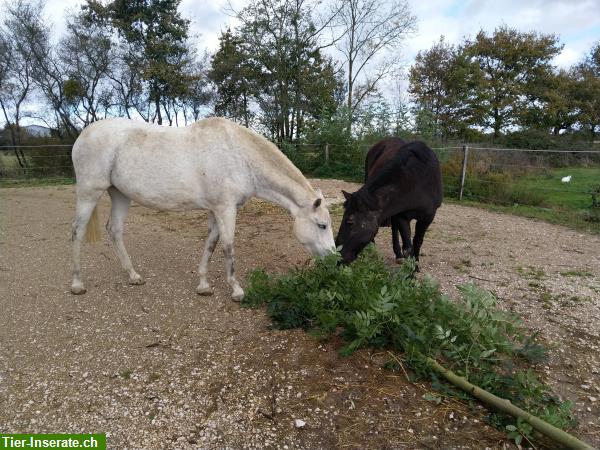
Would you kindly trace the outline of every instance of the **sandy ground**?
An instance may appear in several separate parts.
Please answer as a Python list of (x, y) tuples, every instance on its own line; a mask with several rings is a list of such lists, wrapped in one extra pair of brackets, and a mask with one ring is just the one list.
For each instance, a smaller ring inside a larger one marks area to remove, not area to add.
[[(126, 242), (136, 268), (148, 280), (144, 286), (129, 286), (108, 240), (84, 248), (83, 275), (89, 293), (79, 297), (70, 294), (70, 230), (74, 201), (73, 187), (0, 189), (0, 432), (106, 432), (110, 449), (264, 448), (315, 449), (512, 448), (503, 435), (485, 424), (485, 408), (469, 408), (450, 399), (437, 406), (421, 397), (432, 388), (426, 383), (411, 384), (403, 376), (383, 369), (388, 355), (363, 349), (347, 359), (338, 355), (339, 342), (320, 343), (301, 331), (272, 331), (263, 310), (246, 310), (230, 300), (220, 252), (216, 252), (209, 271), (216, 295), (205, 298), (195, 295), (197, 265), (206, 231), (206, 213), (164, 213), (133, 206), (126, 227)], [(600, 238), (540, 222), (454, 205), (443, 205), (423, 245), (422, 270), (438, 279), (446, 293), (456, 296), (455, 284), (475, 282), (496, 292), (502, 308), (517, 312), (551, 347), (550, 361), (540, 370), (563, 398), (573, 400), (579, 424), (574, 434), (595, 446), (600, 446)], [(248, 272), (258, 267), (280, 272), (309, 259), (291, 235), (291, 220), (285, 211), (264, 202), (251, 201), (239, 214), (236, 238), (237, 271), (242, 281)], [(351, 190), (357, 185), (331, 180), (312, 180), (333, 203), (340, 198), (340, 188)], [(376, 243), (389, 262), (393, 264), (390, 230), (381, 230)], [(101, 215), (105, 221), (109, 206), (104, 197)], [(307, 423), (302, 429), (294, 426), (296, 418)]]

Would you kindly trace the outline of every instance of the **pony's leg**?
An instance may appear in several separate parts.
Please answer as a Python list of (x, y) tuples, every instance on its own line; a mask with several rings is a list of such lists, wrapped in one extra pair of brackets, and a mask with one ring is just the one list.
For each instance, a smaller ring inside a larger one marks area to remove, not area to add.
[(228, 283), (232, 289), (232, 297), (234, 301), (241, 301), (244, 296), (244, 292), (235, 277), (234, 264), (234, 250), (233, 246), (235, 229), (236, 217), (237, 211), (233, 206), (227, 209), (214, 213), (219, 231), (221, 243), (225, 258), (225, 264)]
[(81, 267), (81, 244), (86, 234), (86, 229), (91, 216), (97, 203), (104, 191), (103, 189), (89, 190), (85, 191), (78, 189), (77, 194), (75, 219), (72, 225), (72, 277), (71, 292), (74, 294), (83, 294), (87, 291), (82, 281), (80, 273)]
[(402, 251), (399, 241), (399, 232), (398, 219), (396, 215), (391, 218), (391, 226), (392, 240), (393, 250), (396, 257), (396, 261), (399, 262), (403, 258)]
[(419, 266), (418, 264), (421, 245), (422, 245), (425, 233), (428, 228), (433, 221), (434, 216), (427, 216), (421, 220), (417, 220), (415, 228), (415, 234), (413, 242), (414, 254), (415, 259), (417, 263), (415, 270), (419, 272)]
[(124, 270), (128, 271), (129, 279), (129, 283), (135, 285), (141, 285), (145, 283), (143, 279), (134, 269), (127, 251), (124, 245), (123, 236), (123, 231), (125, 219), (128, 213), (130, 203), (130, 199), (124, 195), (112, 185), (108, 190), (111, 200), (111, 215), (106, 227), (115, 247), (118, 257)]
[[(399, 231), (402, 240), (402, 244), (403, 250), (399, 253), (403, 256), (397, 258), (397, 262), (402, 262), (402, 259), (413, 256), (413, 247), (411, 243), (411, 236), (410, 221), (400, 215), (393, 216)], [(398, 255), (398, 253), (395, 254)]]
[(197, 293), (201, 295), (212, 295), (213, 293), (207, 280), (208, 264), (219, 240), (219, 229), (213, 212), (209, 210), (208, 219), (208, 235), (205, 243), (205, 247), (201, 259), (198, 270), (200, 277), (200, 282), (196, 290)]

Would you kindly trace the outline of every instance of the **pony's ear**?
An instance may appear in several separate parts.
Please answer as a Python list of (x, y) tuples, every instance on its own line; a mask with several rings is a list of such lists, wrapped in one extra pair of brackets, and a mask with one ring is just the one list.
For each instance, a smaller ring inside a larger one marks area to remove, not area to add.
[(317, 196), (322, 199), (324, 199), (324, 197), (322, 192), (318, 187), (315, 192), (316, 192)]
[(317, 209), (321, 204), (322, 200), (321, 198), (317, 198), (314, 203), (313, 206), (314, 209)]
[(353, 195), (349, 193), (344, 190), (340, 191), (342, 192), (346, 200), (350, 200), (350, 199), (352, 196)]

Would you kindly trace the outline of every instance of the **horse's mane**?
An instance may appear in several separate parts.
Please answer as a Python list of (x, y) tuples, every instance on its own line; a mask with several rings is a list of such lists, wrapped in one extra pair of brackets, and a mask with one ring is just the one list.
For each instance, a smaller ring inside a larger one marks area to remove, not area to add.
[(312, 192), (314, 190), (300, 171), (276, 145), (263, 136), (226, 118), (216, 117), (211, 117), (195, 122), (192, 126), (199, 127), (210, 127), (221, 126), (229, 133), (240, 133), (246, 136), (253, 145), (249, 147), (254, 153), (256, 157), (261, 159), (257, 163), (268, 170), (272, 170), (273, 174), (282, 173), (290, 180), (308, 189)]
[(395, 156), (394, 156), (386, 166), (374, 176), (367, 180), (364, 186), (370, 195), (372, 194), (398, 176), (398, 175), (407, 164), (410, 159), (415, 158), (423, 165), (427, 165), (431, 159), (431, 153), (426, 144), (420, 141), (415, 141), (401, 145), (401, 151)]
[(274, 166), (272, 167), (279, 171), (284, 171), (287, 177), (299, 184), (309, 188), (312, 192), (312, 188), (300, 171), (276, 145), (264, 137), (245, 127), (240, 127), (241, 130), (256, 144), (255, 147), (260, 153), (266, 164)]

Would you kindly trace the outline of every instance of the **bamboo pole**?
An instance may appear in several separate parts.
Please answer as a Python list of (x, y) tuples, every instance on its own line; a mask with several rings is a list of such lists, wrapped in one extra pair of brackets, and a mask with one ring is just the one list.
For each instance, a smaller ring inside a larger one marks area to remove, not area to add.
[(472, 396), (497, 409), (515, 417), (521, 418), (526, 421), (535, 429), (546, 436), (570, 449), (577, 450), (596, 450), (586, 443), (548, 423), (530, 414), (513, 404), (508, 400), (496, 396), (470, 383), (464, 378), (457, 375), (450, 370), (443, 367), (432, 358), (426, 357), (426, 361), (431, 368), (440, 374), (447, 380), (454, 385), (460, 388)]

